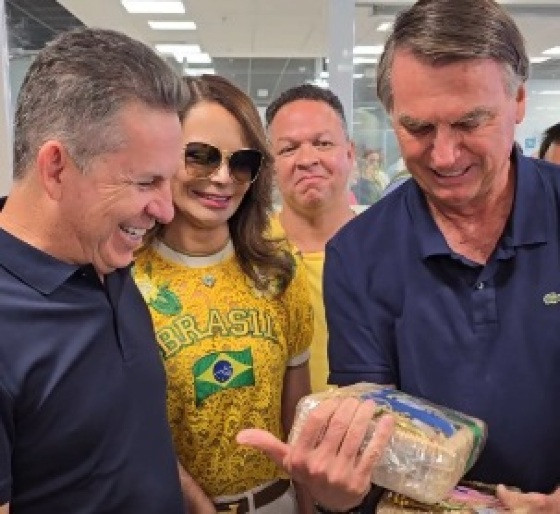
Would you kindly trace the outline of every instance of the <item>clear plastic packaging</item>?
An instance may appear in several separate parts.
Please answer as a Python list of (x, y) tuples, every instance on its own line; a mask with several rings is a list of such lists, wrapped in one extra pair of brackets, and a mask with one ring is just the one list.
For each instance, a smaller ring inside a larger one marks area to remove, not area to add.
[(452, 490), (478, 457), (486, 438), (486, 425), (477, 419), (412, 396), (397, 390), (374, 384), (361, 383), (351, 386), (343, 387), (307, 396), (301, 399), (296, 410), (296, 417), (288, 440), (295, 441), (303, 424), (311, 410), (328, 398), (344, 396), (362, 399), (372, 399), (376, 402), (377, 408), (363, 443), (368, 443), (375, 429), (376, 421), (382, 414), (389, 412), (396, 416), (396, 428), (380, 461), (373, 471), (371, 482), (424, 503), (434, 504), (442, 500)]

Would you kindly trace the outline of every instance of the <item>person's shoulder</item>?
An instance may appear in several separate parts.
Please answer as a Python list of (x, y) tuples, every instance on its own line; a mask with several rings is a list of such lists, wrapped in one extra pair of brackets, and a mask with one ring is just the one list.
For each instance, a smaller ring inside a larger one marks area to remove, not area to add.
[(522, 161), (521, 160), (521, 165), (525, 167), (535, 167), (541, 172), (555, 180), (557, 179), (560, 180), (560, 165), (558, 164), (543, 160), (532, 157), (524, 157)]
[(281, 224), (278, 211), (273, 211), (269, 217), (269, 225), (268, 229), (267, 234), (270, 238), (274, 238), (277, 239), (285, 237), (285, 233), (284, 229)]
[(525, 156), (521, 156), (518, 161), (518, 172), (524, 175), (521, 181), (525, 186), (525, 187), (537, 179), (531, 177), (538, 177), (545, 188), (550, 191), (554, 191), (555, 196), (560, 196), (560, 165), (532, 157)]
[(153, 265), (153, 261), (157, 261), (161, 258), (155, 249), (153, 243), (143, 247), (135, 253), (134, 258), (132, 269), (132, 275), (138, 272), (138, 268), (151, 268)]

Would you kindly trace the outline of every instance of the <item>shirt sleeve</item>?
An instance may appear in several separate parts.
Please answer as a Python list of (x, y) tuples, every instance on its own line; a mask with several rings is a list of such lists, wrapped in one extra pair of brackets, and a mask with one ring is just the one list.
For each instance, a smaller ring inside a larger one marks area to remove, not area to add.
[(305, 271), (297, 259), (294, 259), (294, 277), (286, 289), (284, 297), (288, 314), (288, 324), (286, 334), (289, 356), (289, 365), (296, 366), (301, 364), (309, 359), (309, 348), (313, 335), (313, 311), (309, 296), (309, 291)]
[(325, 310), (328, 330), (329, 383), (339, 385), (347, 385), (363, 381), (381, 384), (395, 384), (394, 368), (389, 351), (390, 339), (389, 334), (379, 330), (383, 325), (378, 316), (378, 310), (368, 290), (371, 286), (367, 267), (361, 263), (367, 260), (367, 256), (359, 255), (359, 250), (348, 245), (348, 241), (344, 240), (344, 256), (335, 244), (328, 243), (326, 250), (323, 281)]
[(11, 497), (12, 482), (11, 471), (11, 460), (14, 435), (13, 406), (13, 401), (12, 397), (5, 389), (0, 381), (0, 506), (10, 501)]

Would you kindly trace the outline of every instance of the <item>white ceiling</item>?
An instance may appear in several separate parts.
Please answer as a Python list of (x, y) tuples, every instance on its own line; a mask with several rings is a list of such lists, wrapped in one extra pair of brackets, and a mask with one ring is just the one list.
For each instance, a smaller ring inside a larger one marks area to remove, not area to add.
[[(213, 57), (308, 57), (324, 55), (326, 46), (327, 2), (320, 0), (184, 0), (187, 12), (183, 15), (128, 14), (118, 0), (107, 0), (95, 2), (88, 2), (81, 0), (58, 0), (61, 4), (85, 24), (92, 26), (102, 26), (123, 31), (150, 44), (158, 42), (173, 43), (196, 43)], [(148, 28), (147, 20), (190, 20), (196, 23), (197, 31), (155, 31)]]
[[(186, 15), (166, 15), (128, 14), (119, 0), (4, 0), (7, 8), (11, 55), (35, 52), (56, 34), (80, 24), (118, 30), (152, 45), (159, 43), (175, 43), (198, 44), (202, 51), (210, 54), (215, 72), (229, 79), (245, 91), (259, 107), (264, 107), (283, 90), (298, 84), (316, 79), (318, 72), (326, 69), (323, 58), (328, 57), (329, 0), (182, 0), (186, 8)], [(526, 39), (529, 55), (535, 57), (548, 48), (560, 45), (560, 0), (506, 0), (502, 2), (513, 15)], [(355, 45), (383, 45), (387, 33), (376, 31), (380, 23), (393, 20), (396, 13), (413, 3), (405, 0), (333, 0), (337, 2), (350, 2), (354, 7)], [(354, 81), (353, 104), (355, 108), (379, 109), (375, 102), (375, 64), (355, 65), (354, 72), (358, 74)], [(156, 31), (149, 28), (148, 20), (194, 21), (198, 28), (194, 31)], [(533, 65), (531, 73), (532, 78), (560, 80), (560, 59), (554, 59), (545, 63)], [(169, 56), (168, 61), (180, 72), (183, 67)], [(210, 65), (189, 65), (190, 69)]]
[[(182, 0), (187, 10), (185, 15), (162, 15), (128, 14), (118, 0), (57, 0), (86, 25), (107, 27), (122, 31), (149, 44), (160, 42), (196, 43), (213, 57), (325, 57), (327, 53), (328, 0)], [(552, 46), (560, 46), (560, 0), (506, 0), (501, 2), (512, 12), (527, 40), (528, 49), (531, 56), (539, 55), (543, 50)], [(355, 44), (383, 44), (385, 33), (375, 31), (380, 22), (393, 19), (392, 14), (413, 2), (398, 0), (366, 1), (357, 0), (355, 10)], [(191, 20), (197, 24), (197, 31), (153, 31), (146, 22), (150, 20)], [(372, 15), (374, 3), (379, 14)]]

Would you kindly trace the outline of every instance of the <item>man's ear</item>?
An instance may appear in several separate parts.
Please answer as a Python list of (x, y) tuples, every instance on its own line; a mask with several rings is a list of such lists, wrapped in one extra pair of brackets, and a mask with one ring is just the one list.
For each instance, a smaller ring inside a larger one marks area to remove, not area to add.
[(347, 149), (348, 154), (348, 158), (354, 163), (356, 159), (356, 153), (355, 144), (353, 140), (348, 140), (348, 151)]
[(516, 124), (520, 124), (523, 120), (525, 116), (526, 108), (526, 101), (527, 97), (526, 86), (523, 82), (518, 88), (516, 95)]
[(68, 153), (64, 145), (58, 140), (48, 140), (39, 148), (36, 161), (41, 184), (50, 198), (54, 200), (60, 200), (62, 193), (62, 175), (73, 162)]

